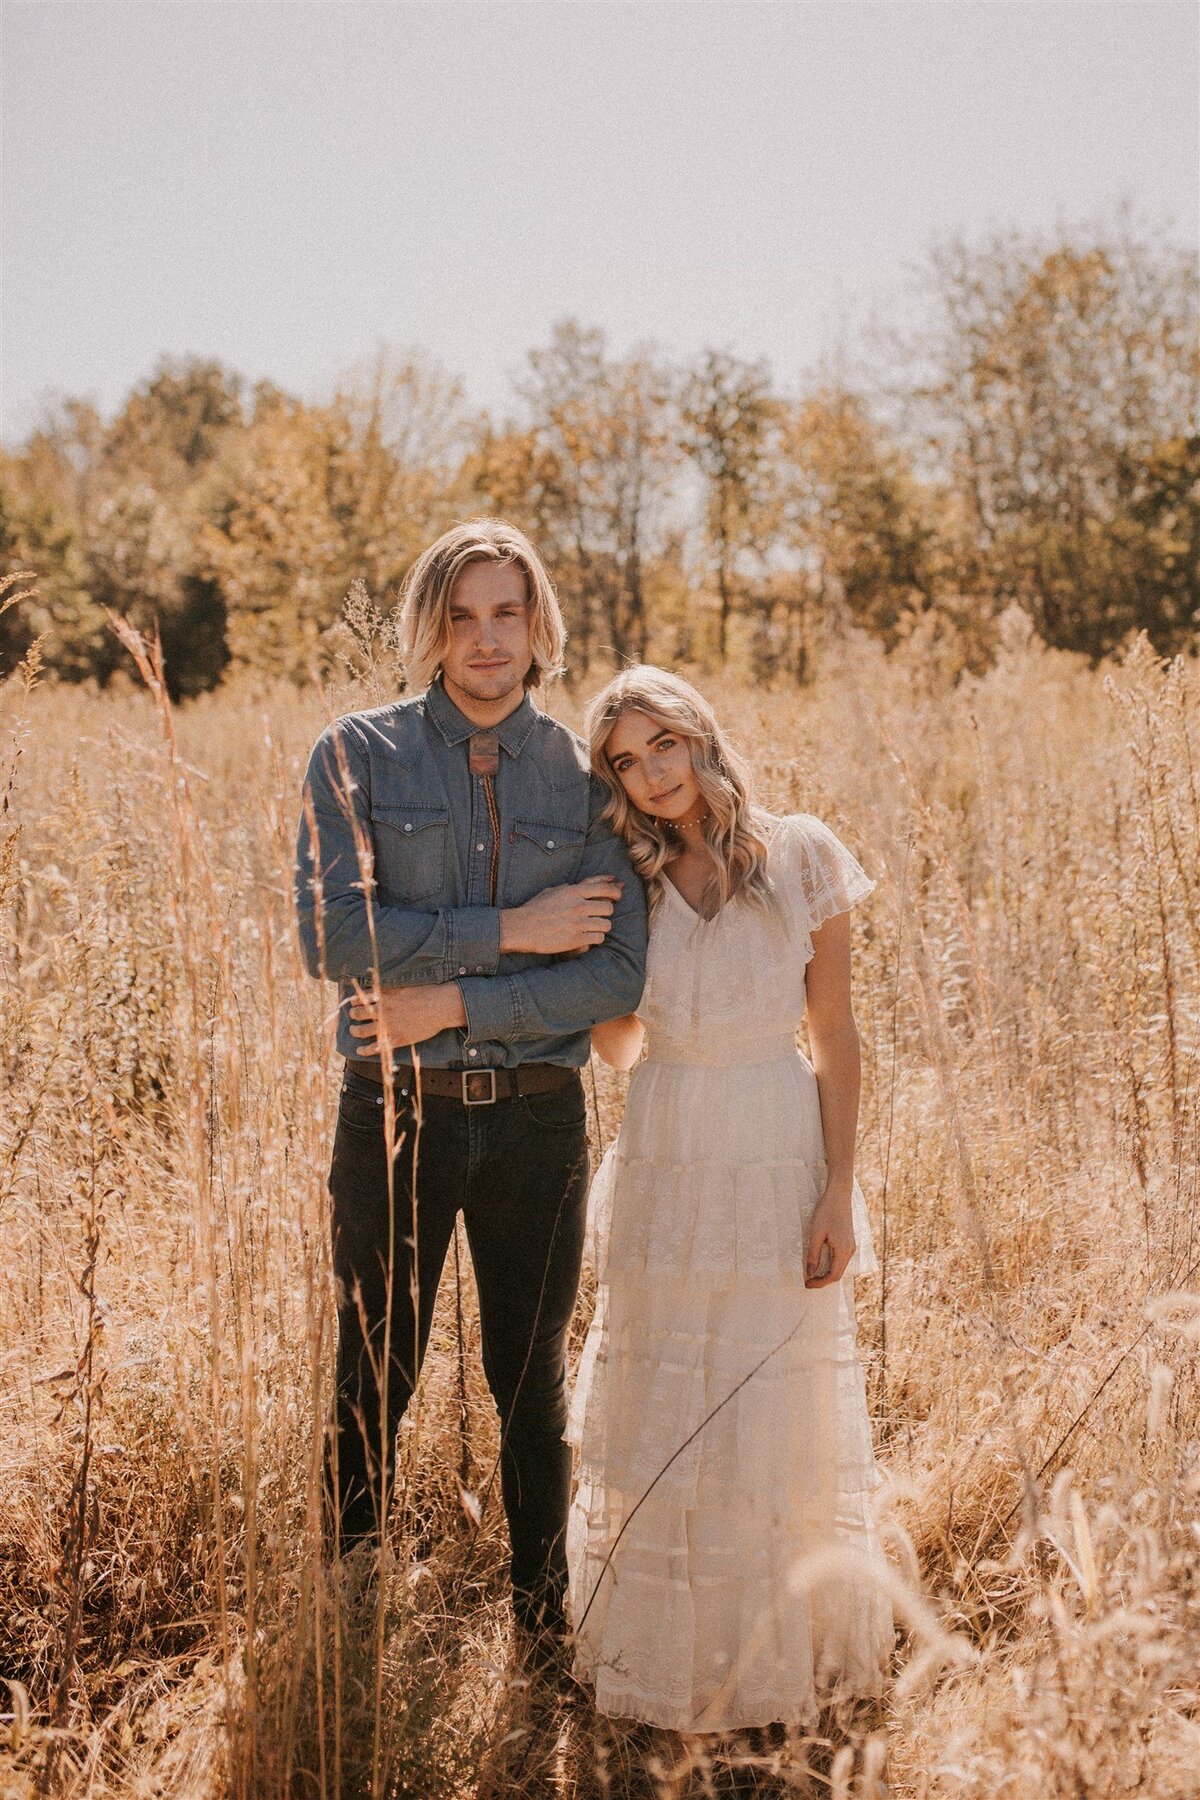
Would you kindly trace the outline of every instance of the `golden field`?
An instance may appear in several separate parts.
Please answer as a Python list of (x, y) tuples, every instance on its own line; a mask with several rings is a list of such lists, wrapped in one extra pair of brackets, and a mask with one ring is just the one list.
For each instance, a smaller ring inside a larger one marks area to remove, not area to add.
[[(607, 1730), (581, 1700), (532, 1691), (511, 1668), (494, 1426), (467, 1292), (469, 1497), (458, 1494), (461, 1435), (450, 1279), (419, 1400), (404, 1430), (389, 1574), (374, 1600), (321, 1572), (317, 1500), (333, 1326), (324, 1185), (337, 1091), (328, 994), (303, 973), (290, 912), (290, 857), (306, 753), (329, 714), (389, 696), (373, 672), (325, 692), (237, 677), (174, 713), (145, 691), (8, 685), (0, 692), (0, 975), (0, 1231), (0, 1710), (0, 1795), (349, 1796), (897, 1795), (919, 1800), (1185, 1799), (1200, 1794), (1200, 678), (1195, 662), (1160, 663), (1143, 643), (1107, 668), (1040, 647), (1012, 615), (988, 673), (954, 677), (935, 641), (913, 640), (889, 657), (855, 637), (831, 647), (816, 683), (781, 692), (704, 682), (757, 772), (760, 800), (826, 818), (880, 883), (855, 916), (855, 994), (865, 1062), (859, 1162), (884, 1272), (858, 1284), (859, 1324), (902, 1631), (888, 1707), (829, 1720), (828, 1741), (717, 1746)], [(595, 1070), (596, 1150), (619, 1123), (623, 1079)], [(576, 723), (583, 697), (558, 689), (547, 703)]]

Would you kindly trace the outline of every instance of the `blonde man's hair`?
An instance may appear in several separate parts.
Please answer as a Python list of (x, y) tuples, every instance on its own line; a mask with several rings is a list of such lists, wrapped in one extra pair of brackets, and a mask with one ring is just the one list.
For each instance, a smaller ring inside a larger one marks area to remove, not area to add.
[(456, 579), (468, 565), (479, 562), (514, 565), (524, 572), (529, 613), (532, 660), (523, 682), (530, 689), (563, 673), (566, 633), (559, 603), (545, 565), (531, 542), (517, 528), (501, 520), (478, 518), (458, 524), (443, 534), (421, 554), (405, 579), (401, 606), (400, 647), (408, 683), (415, 689), (427, 689), (441, 669), (451, 636), (449, 602)]
[(663, 871), (681, 853), (682, 841), (670, 825), (640, 810), (629, 798), (609, 758), (608, 742), (619, 719), (634, 710), (686, 742), (697, 782), (708, 811), (701, 835), (714, 865), (703, 897), (712, 912), (739, 894), (771, 911), (776, 899), (768, 876), (765, 816), (752, 805), (750, 768), (725, 736), (709, 703), (699, 691), (676, 674), (651, 665), (640, 665), (623, 670), (591, 702), (585, 719), (592, 767), (610, 794), (603, 815), (628, 846), (632, 865), (645, 882), (651, 917), (662, 898)]

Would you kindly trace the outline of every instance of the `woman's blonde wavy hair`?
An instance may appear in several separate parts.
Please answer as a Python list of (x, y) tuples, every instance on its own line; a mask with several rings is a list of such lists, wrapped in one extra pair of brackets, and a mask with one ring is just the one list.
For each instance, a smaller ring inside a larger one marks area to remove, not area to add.
[(723, 734), (712, 708), (699, 691), (675, 674), (652, 665), (639, 665), (620, 672), (592, 701), (585, 716), (592, 768), (610, 792), (604, 815), (628, 845), (632, 864), (645, 883), (651, 916), (662, 898), (663, 870), (680, 854), (681, 842), (668, 823), (661, 823), (632, 804), (611, 764), (606, 746), (619, 719), (634, 710), (687, 742), (700, 791), (710, 814), (703, 826), (703, 838), (714, 865), (704, 896), (710, 914), (739, 894), (766, 907), (775, 900), (767, 872), (767, 845), (762, 816), (751, 804), (749, 767)]
[(413, 690), (428, 688), (441, 669), (451, 637), (449, 602), (456, 579), (468, 565), (476, 562), (513, 563), (524, 572), (528, 600), (532, 662), (523, 680), (527, 690), (563, 672), (566, 632), (559, 603), (545, 565), (533, 545), (521, 531), (504, 521), (477, 517), (450, 528), (420, 555), (405, 580), (401, 605), (399, 641), (407, 679)]

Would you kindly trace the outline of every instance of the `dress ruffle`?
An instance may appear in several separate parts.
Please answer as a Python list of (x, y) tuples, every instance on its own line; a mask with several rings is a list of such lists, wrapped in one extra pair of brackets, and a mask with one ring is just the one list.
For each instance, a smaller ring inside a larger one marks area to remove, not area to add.
[(872, 1493), (880, 1482), (873, 1460), (855, 1337), (853, 1290), (848, 1280), (823, 1289), (806, 1289), (801, 1282), (746, 1282), (698, 1294), (689, 1282), (660, 1275), (602, 1286), (572, 1397), (566, 1435), (581, 1449), (581, 1473), (601, 1484), (638, 1497), (653, 1482), (657, 1493), (690, 1508), (706, 1493), (719, 1503), (733, 1481), (739, 1493), (774, 1496), (772, 1505), (799, 1503), (825, 1492), (832, 1517), (849, 1497)]
[[(576, 1640), (575, 1674), (594, 1685), (598, 1710), (686, 1733), (724, 1732), (774, 1722), (811, 1721), (834, 1693), (881, 1695), (886, 1687), (894, 1631), (890, 1597), (884, 1584), (866, 1577), (850, 1582), (835, 1564), (826, 1579), (798, 1588), (793, 1579), (801, 1559), (801, 1529), (779, 1530), (780, 1521), (710, 1504), (686, 1513), (653, 1495), (637, 1513), (610, 1563), (601, 1540), (585, 1526), (587, 1512), (603, 1514), (612, 1540), (620, 1529), (622, 1497), (582, 1487), (567, 1529), (575, 1617), (583, 1621)], [(869, 1545), (882, 1568), (882, 1555), (863, 1525), (843, 1535), (859, 1549)]]
[[(607, 1268), (614, 1253), (621, 1271), (686, 1271), (699, 1280), (717, 1285), (743, 1278), (803, 1278), (809, 1222), (824, 1189), (826, 1171), (823, 1163), (783, 1158), (751, 1164), (716, 1162), (681, 1167), (656, 1161), (622, 1161), (619, 1171), (624, 1213), (615, 1248), (612, 1243), (611, 1206), (618, 1168), (601, 1166), (594, 1183), (588, 1218), (594, 1268)], [(856, 1248), (846, 1276), (879, 1272), (865, 1199), (856, 1180), (852, 1190), (852, 1213)], [(654, 1202), (667, 1179), (676, 1185), (676, 1203), (668, 1214)]]
[[(893, 1641), (891, 1602), (882, 1581), (848, 1581), (840, 1571), (813, 1592), (791, 1593), (788, 1576), (813, 1546), (849, 1544), (883, 1574), (884, 1564), (870, 1503), (879, 1485), (856, 1341), (853, 1277), (819, 1290), (803, 1287), (804, 1234), (765, 1235), (749, 1269), (735, 1237), (702, 1268), (695, 1235), (655, 1237), (655, 1198), (669, 1172), (648, 1163), (627, 1165), (614, 1147), (594, 1183), (588, 1254), (600, 1258), (596, 1309), (573, 1393), (566, 1435), (579, 1452), (579, 1480), (567, 1530), (571, 1613), (576, 1625), (576, 1674), (594, 1684), (599, 1709), (687, 1733), (811, 1717), (836, 1686), (858, 1695), (883, 1693)], [(715, 1169), (672, 1184), (672, 1218), (706, 1218), (706, 1208), (682, 1197), (716, 1175)], [(774, 1170), (794, 1205), (796, 1170)], [(761, 1168), (742, 1192), (763, 1196)], [(808, 1192), (820, 1192), (820, 1177), (809, 1170)], [(609, 1209), (619, 1204), (615, 1245)]]
[[(620, 1136), (606, 1153), (592, 1182), (589, 1200), (589, 1258), (599, 1273), (613, 1256), (619, 1269), (686, 1269), (703, 1282), (733, 1280), (739, 1277), (803, 1277), (809, 1222), (825, 1185), (826, 1171), (819, 1094), (811, 1063), (793, 1045), (763, 1061), (733, 1066), (662, 1061), (657, 1055), (635, 1071)], [(846, 1276), (876, 1274), (879, 1269), (867, 1205), (860, 1184), (854, 1178), (851, 1197), (855, 1246)], [(619, 1185), (622, 1202), (613, 1232), (613, 1197)], [(713, 1134), (712, 1121), (721, 1120), (721, 1132)]]
[[(689, 1733), (809, 1718), (836, 1687), (858, 1695), (883, 1693), (893, 1641), (893, 1617), (870, 1500), (881, 1479), (873, 1462), (861, 1372), (855, 1350), (851, 1281), (826, 1289), (776, 1292), (768, 1283), (710, 1297), (707, 1321), (682, 1284), (663, 1282), (606, 1294), (576, 1389), (567, 1434), (580, 1450), (579, 1482), (568, 1525), (571, 1613), (576, 1626), (576, 1674), (594, 1684), (600, 1710)], [(814, 1547), (851, 1546), (863, 1559), (857, 1579), (836, 1568), (816, 1587), (795, 1592), (790, 1578)]]

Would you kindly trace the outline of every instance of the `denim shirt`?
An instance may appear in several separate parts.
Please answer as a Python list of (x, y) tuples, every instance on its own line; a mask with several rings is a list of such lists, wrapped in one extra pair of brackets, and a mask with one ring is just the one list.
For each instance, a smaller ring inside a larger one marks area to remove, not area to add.
[[(588, 1059), (590, 1026), (636, 1008), (644, 984), (647, 928), (644, 886), (631, 867), (625, 845), (600, 818), (606, 791), (589, 769), (586, 745), (573, 733), (535, 708), (529, 695), (496, 729), (501, 748), (494, 788), (500, 840), (495, 904), (489, 895), (493, 834), (484, 778), (470, 773), (468, 741), (478, 728), (454, 706), (438, 679), (424, 695), (342, 717), (320, 736), (308, 765), (298, 837), (295, 888), (300, 937), (308, 972), (339, 981), (338, 1050), (356, 1058), (362, 1044), (350, 1035), (351, 983), (410, 986), (458, 982), (469, 1024), (440, 1033), (417, 1047), (423, 1066), (506, 1067), (532, 1061), (581, 1066)], [(544, 889), (604, 874), (624, 883), (607, 939), (575, 956), (500, 952), (500, 909), (518, 907)], [(395, 1065), (411, 1063), (411, 1051), (394, 1051)]]

